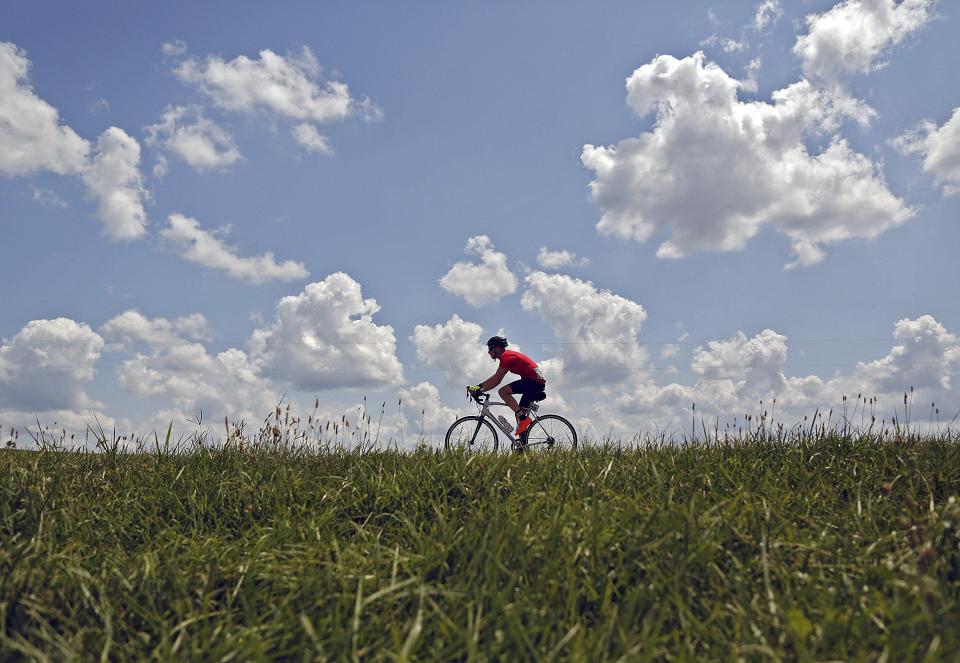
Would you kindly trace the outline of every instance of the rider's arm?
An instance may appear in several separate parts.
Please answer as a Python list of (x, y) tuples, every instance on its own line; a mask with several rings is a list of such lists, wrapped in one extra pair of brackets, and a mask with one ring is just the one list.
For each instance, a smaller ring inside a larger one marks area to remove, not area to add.
[(494, 375), (484, 381), (479, 385), (482, 391), (486, 392), (491, 390), (500, 384), (507, 372), (507, 368), (501, 365)]

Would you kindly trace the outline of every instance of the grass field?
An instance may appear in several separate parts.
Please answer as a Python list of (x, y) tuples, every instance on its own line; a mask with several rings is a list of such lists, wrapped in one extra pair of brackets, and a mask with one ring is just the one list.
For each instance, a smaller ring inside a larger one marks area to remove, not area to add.
[(825, 432), (782, 442), (753, 440), (623, 449), (608, 445), (566, 454), (476, 456), (433, 452), (313, 452), (281, 446), (221, 444), (175, 453), (0, 451), (0, 658), (236, 660), (266, 659), (467, 660), (959, 660), (960, 650), (960, 446), (956, 437), (854, 437)]

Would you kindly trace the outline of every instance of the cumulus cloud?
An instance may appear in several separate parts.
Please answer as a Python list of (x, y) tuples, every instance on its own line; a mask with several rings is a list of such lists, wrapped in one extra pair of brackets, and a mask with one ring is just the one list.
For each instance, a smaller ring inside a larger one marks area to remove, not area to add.
[(475, 384), (488, 377), (496, 370), (497, 364), (490, 360), (483, 336), (483, 328), (478, 324), (461, 319), (458, 315), (454, 314), (449, 321), (435, 326), (417, 325), (409, 339), (415, 348), (418, 359), (432, 369), (441, 371), (448, 385), (452, 387), (460, 387), (470, 384)]
[(957, 374), (960, 370), (960, 340), (933, 317), (928, 314), (915, 319), (902, 319), (895, 323), (893, 337), (898, 342), (885, 357), (877, 360), (858, 364), (853, 381), (863, 393), (897, 393), (913, 387), (940, 398), (956, 397), (953, 391)]
[(145, 195), (139, 170), (140, 147), (136, 140), (117, 127), (107, 128), (94, 147), (69, 127), (61, 124), (57, 110), (34, 94), (28, 80), (29, 62), (24, 52), (13, 44), (0, 41), (0, 174), (8, 176), (23, 176), (45, 171), (82, 178), (90, 197), (97, 201), (99, 215), (108, 236), (114, 240), (127, 240), (139, 238), (144, 234), (147, 220), (142, 201)]
[(552, 251), (542, 246), (537, 255), (537, 262), (541, 268), (555, 270), (570, 266), (588, 266), (591, 262), (586, 258), (577, 258), (576, 254), (565, 250)]
[(117, 344), (110, 348), (116, 351), (123, 349), (132, 355), (122, 363), (116, 373), (120, 384), (131, 393), (142, 398), (165, 398), (170, 400), (179, 411), (178, 421), (200, 411), (214, 420), (227, 416), (232, 420), (257, 421), (272, 410), (280, 397), (259, 374), (247, 354), (234, 347), (213, 355), (197, 340), (207, 337), (208, 327), (204, 316), (197, 314), (171, 321), (163, 318), (150, 319), (134, 310), (128, 310), (105, 323), (100, 331)]
[(202, 313), (195, 313), (172, 320), (161, 318), (149, 319), (135, 310), (130, 310), (115, 317), (105, 324), (101, 330), (112, 340), (107, 347), (107, 351), (120, 351), (138, 342), (154, 346), (168, 345), (178, 341), (198, 342), (212, 340), (212, 334), (208, 321)]
[(11, 176), (29, 175), (41, 171), (49, 171), (62, 175), (77, 175), (83, 170), (90, 147), (89, 143), (76, 134), (70, 127), (61, 124), (58, 111), (34, 94), (28, 79), (30, 63), (24, 51), (12, 43), (0, 42), (0, 174)]
[(549, 358), (536, 360), (541, 373), (544, 376), (548, 383), (549, 392), (552, 404), (557, 396), (557, 387), (563, 387), (569, 383), (572, 388), (577, 388), (578, 376), (574, 374), (568, 378), (564, 373), (564, 360), (559, 357), (547, 357)]
[[(832, 408), (834, 424), (844, 416), (855, 416), (857, 425), (869, 426), (871, 413), (889, 423), (894, 416), (903, 421), (903, 396), (906, 391), (918, 404), (936, 402), (946, 421), (960, 407), (955, 390), (960, 373), (960, 339), (931, 316), (899, 320), (893, 327), (893, 347), (880, 358), (859, 363), (855, 369), (823, 377), (813, 374), (790, 375), (788, 340), (784, 334), (768, 328), (751, 335), (740, 331), (725, 339), (708, 342), (693, 349), (686, 370), (693, 379), (674, 381), (676, 372), (623, 371), (632, 362), (645, 360), (643, 349), (633, 338), (642, 321), (634, 308), (606, 292), (610, 306), (595, 304), (604, 297), (596, 289), (560, 275), (533, 275), (539, 300), (549, 284), (557, 286), (549, 298), (569, 302), (586, 301), (589, 306), (569, 305), (572, 320), (565, 327), (558, 312), (552, 318), (551, 326), (568, 330), (558, 334), (561, 356), (539, 361), (549, 380), (547, 410), (559, 412), (577, 422), (581, 432), (596, 436), (664, 430), (676, 435), (690, 435), (691, 415), (696, 416), (697, 436), (702, 435), (701, 416), (712, 432), (711, 423), (719, 421), (721, 435), (726, 426), (746, 427), (745, 415), (758, 416), (762, 411), (790, 428), (818, 409), (825, 419)], [(455, 318), (443, 325), (418, 327), (411, 338), (422, 361), (444, 372), (444, 376), (454, 387), (472, 381), (459, 367), (471, 362), (482, 349), (480, 327)], [(422, 387), (423, 397), (411, 403), (405, 419), (419, 430), (419, 411), (426, 410), (425, 417), (443, 406), (433, 401), (434, 390)], [(626, 341), (610, 343), (620, 329)], [(677, 358), (676, 345), (662, 355)], [(615, 331), (595, 332), (605, 324), (612, 325)], [(490, 366), (471, 369), (487, 376)], [(612, 389), (611, 375), (619, 378)], [(602, 421), (601, 429), (588, 428)], [(559, 389), (572, 400), (559, 397)], [(554, 295), (565, 292), (566, 299)]]
[(0, 410), (11, 410), (35, 413), (78, 410), (98, 406), (84, 393), (83, 386), (94, 378), (96, 365), (104, 347), (104, 339), (85, 325), (64, 317), (51, 320), (34, 320), (25, 325), (11, 340), (0, 343)]
[(169, 225), (160, 232), (161, 237), (171, 243), (184, 259), (212, 268), (223, 270), (233, 278), (259, 284), (274, 280), (287, 281), (310, 276), (303, 264), (289, 260), (278, 264), (271, 251), (255, 257), (240, 257), (236, 248), (226, 245), (212, 233), (201, 228), (195, 219), (179, 214), (173, 214), (168, 218)]
[(746, 390), (761, 397), (768, 393), (775, 393), (781, 390), (786, 381), (783, 370), (787, 354), (787, 337), (768, 329), (749, 339), (740, 331), (727, 341), (711, 341), (706, 348), (698, 348), (694, 353), (690, 368), (705, 381), (728, 381), (738, 390)]
[(262, 110), (296, 122), (297, 126), (293, 129), (294, 137), (311, 151), (330, 151), (325, 138), (320, 135), (314, 125), (358, 116), (365, 119), (379, 119), (382, 115), (381, 109), (368, 99), (359, 100), (351, 96), (348, 84), (334, 80), (323, 80), (321, 68), (309, 48), (304, 47), (299, 54), (281, 56), (268, 49), (261, 50), (257, 59), (241, 55), (229, 61), (212, 55), (203, 60), (189, 58), (180, 63), (174, 72), (181, 80), (199, 86), (215, 104), (230, 111), (251, 112)]
[(443, 435), (451, 424), (460, 416), (467, 413), (445, 406), (442, 402), (439, 391), (436, 386), (426, 381), (400, 391), (403, 413), (406, 423), (405, 428), (407, 432), (413, 435), (421, 434), (426, 438), (436, 439)]
[(171, 419), (180, 421), (201, 411), (208, 420), (219, 420), (226, 416), (232, 420), (257, 421), (271, 411), (281, 396), (271, 377), (298, 389), (311, 391), (353, 387), (394, 387), (403, 382), (402, 368), (395, 355), (395, 342), (392, 327), (375, 325), (370, 318), (379, 308), (373, 299), (363, 299), (359, 285), (345, 274), (332, 274), (322, 282), (310, 284), (300, 295), (281, 298), (273, 325), (255, 330), (250, 339), (248, 352), (233, 347), (217, 353), (209, 352), (203, 343), (211, 337), (207, 319), (199, 313), (173, 320), (147, 317), (134, 310), (124, 312), (103, 325), (101, 333), (112, 342), (107, 349), (128, 354), (116, 374), (121, 385), (136, 396), (168, 399), (173, 407), (161, 408), (149, 421), (158, 426)]
[(764, 226), (773, 226), (791, 240), (797, 259), (790, 266), (815, 264), (824, 258), (824, 245), (847, 240), (872, 238), (906, 221), (915, 213), (888, 189), (878, 165), (851, 149), (845, 140), (835, 135), (820, 153), (809, 153), (804, 140), (834, 132), (845, 118), (867, 123), (871, 112), (854, 99), (815, 87), (805, 80), (773, 93), (771, 103), (738, 101), (737, 93), (742, 84), (698, 53), (680, 60), (666, 54), (639, 68), (627, 79), (628, 103), (640, 117), (656, 110), (656, 123), (653, 131), (608, 147), (584, 146), (581, 159), (595, 174), (591, 193), (604, 212), (596, 228), (602, 233), (643, 242), (655, 234), (671, 234), (658, 248), (658, 257), (679, 258), (703, 250), (738, 251)]
[(806, 75), (834, 83), (846, 74), (867, 73), (881, 66), (878, 61), (890, 47), (902, 42), (907, 36), (925, 25), (930, 19), (935, 0), (845, 0), (822, 14), (812, 14), (807, 17), (808, 34), (799, 36), (792, 52), (802, 60)]
[[(902, 319), (894, 325), (893, 339), (897, 342), (885, 356), (873, 361), (859, 363), (851, 374), (837, 373), (827, 380), (815, 375), (786, 376), (788, 350), (786, 337), (768, 328), (750, 338), (741, 331), (725, 341), (713, 341), (695, 350), (689, 367), (697, 379), (693, 385), (641, 383), (616, 400), (616, 411), (625, 416), (638, 416), (649, 425), (663, 428), (679, 421), (690, 425), (691, 407), (695, 402), (697, 421), (702, 416), (709, 421), (717, 417), (727, 423), (746, 414), (759, 415), (761, 406), (789, 425), (813, 415), (815, 410), (825, 413), (832, 409), (835, 422), (846, 397), (848, 411), (859, 406), (867, 426), (870, 418), (864, 407), (876, 414), (878, 428), (882, 419), (904, 418), (902, 407), (904, 393), (913, 393), (918, 402), (935, 403), (954, 412), (959, 405), (954, 387), (960, 370), (960, 340), (930, 315), (913, 319)], [(857, 395), (863, 400), (857, 405)]]
[(633, 391), (616, 399), (617, 411), (630, 415), (640, 415), (655, 427), (663, 428), (676, 421), (689, 421), (694, 403), (698, 425), (701, 416), (713, 421), (716, 416), (728, 423), (747, 414), (757, 415), (762, 402), (768, 411), (775, 408), (778, 415), (797, 417), (812, 413), (817, 406), (829, 406), (828, 388), (818, 376), (786, 377), (787, 338), (767, 328), (749, 339), (742, 331), (727, 340), (710, 342), (694, 351), (690, 367), (697, 380), (693, 385), (674, 383), (656, 385), (651, 382), (638, 384)]
[(82, 175), (89, 194), (99, 203), (99, 214), (108, 236), (115, 241), (139, 239), (146, 233), (147, 217), (142, 203), (145, 193), (139, 168), (140, 158), (140, 147), (136, 140), (117, 127), (110, 127), (100, 137), (91, 160)]
[(268, 327), (255, 330), (249, 342), (250, 353), (264, 375), (289, 383), (296, 389), (310, 391), (345, 388), (390, 387), (403, 383), (403, 370), (395, 354), (396, 344), (393, 327), (386, 325), (377, 325), (372, 318), (380, 308), (375, 300), (363, 298), (360, 284), (346, 274), (339, 272), (330, 275), (322, 281), (308, 284), (300, 295), (283, 297), (277, 305), (274, 323)]
[(954, 109), (951, 118), (940, 127), (930, 121), (924, 121), (917, 128), (906, 133), (892, 141), (893, 145), (904, 154), (923, 156), (922, 166), (924, 171), (932, 175), (935, 181), (942, 186), (945, 195), (955, 195), (960, 193), (960, 107)]
[(224, 169), (243, 158), (230, 135), (218, 125), (204, 116), (202, 109), (196, 106), (186, 106), (167, 107), (158, 123), (146, 127), (147, 136), (146, 144), (177, 155), (195, 170), (200, 171)]
[(478, 307), (497, 302), (503, 297), (517, 291), (517, 279), (508, 268), (505, 254), (496, 251), (490, 239), (485, 234), (469, 238), (464, 251), (468, 254), (473, 254), (480, 257), (480, 263), (457, 262), (445, 276), (441, 278), (440, 285), (447, 291), (464, 298), (471, 306)]
[(521, 299), (523, 310), (540, 316), (552, 329), (559, 343), (563, 371), (574, 373), (568, 381), (575, 380), (590, 386), (595, 382), (606, 384), (627, 380), (646, 363), (647, 354), (638, 341), (637, 335), (647, 315), (642, 305), (606, 290), (598, 290), (590, 281), (584, 281), (565, 275), (534, 272), (526, 278), (526, 290)]

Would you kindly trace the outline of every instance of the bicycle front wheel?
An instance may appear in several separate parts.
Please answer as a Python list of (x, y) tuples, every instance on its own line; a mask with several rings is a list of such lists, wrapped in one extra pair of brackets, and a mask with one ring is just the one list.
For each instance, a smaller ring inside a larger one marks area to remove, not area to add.
[(527, 434), (525, 448), (531, 450), (577, 450), (578, 442), (576, 431), (570, 422), (558, 415), (548, 414), (540, 417), (531, 425)]
[(479, 416), (465, 416), (455, 421), (448, 430), (445, 437), (445, 450), (461, 449), (484, 452), (492, 452), (498, 449), (498, 436), (490, 422)]

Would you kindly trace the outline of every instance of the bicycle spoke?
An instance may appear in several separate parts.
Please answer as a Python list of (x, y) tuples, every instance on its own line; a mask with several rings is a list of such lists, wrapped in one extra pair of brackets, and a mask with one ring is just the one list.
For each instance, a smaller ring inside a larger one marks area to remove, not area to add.
[(571, 424), (561, 417), (554, 415), (545, 415), (531, 425), (526, 441), (528, 448), (546, 451), (554, 449), (565, 450), (572, 450), (577, 448), (577, 438), (576, 433)]
[(462, 449), (472, 451), (495, 451), (498, 444), (497, 436), (491, 424), (487, 421), (477, 416), (462, 417), (454, 423), (447, 432), (445, 439), (445, 448), (450, 449)]

